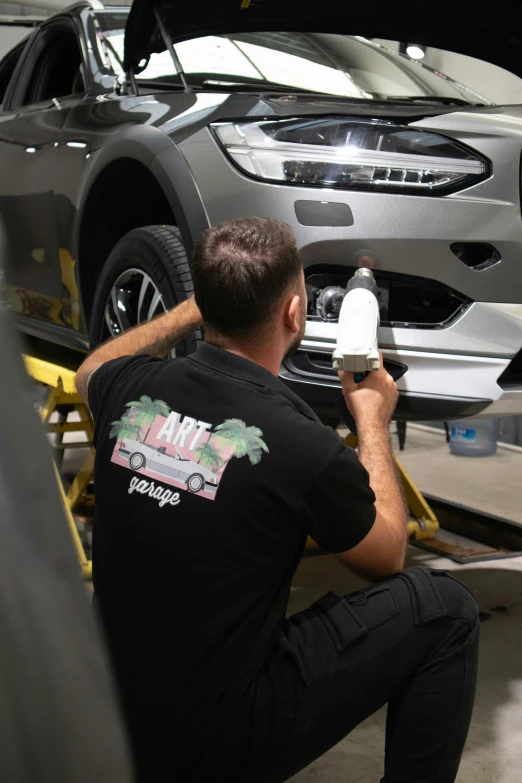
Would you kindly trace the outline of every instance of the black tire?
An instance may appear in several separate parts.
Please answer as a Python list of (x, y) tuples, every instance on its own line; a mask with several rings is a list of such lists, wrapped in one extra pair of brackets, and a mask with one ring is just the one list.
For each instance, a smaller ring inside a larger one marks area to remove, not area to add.
[(199, 473), (195, 473), (188, 477), (186, 484), (188, 491), (195, 493), (197, 493), (203, 489), (205, 485), (205, 481), (203, 476)]
[[(116, 283), (129, 274), (129, 282), (123, 284), (121, 290), (132, 299), (136, 299), (136, 291), (140, 286), (138, 273), (148, 276), (161, 295), (164, 308), (168, 310), (190, 297), (193, 293), (192, 278), (186, 253), (182, 243), (179, 230), (173, 226), (147, 226), (132, 230), (117, 243), (111, 252), (101, 272), (93, 301), (90, 322), (90, 344), (92, 349), (111, 336), (115, 336), (114, 330), (110, 331), (105, 317), (110, 295)], [(143, 303), (139, 314), (136, 307), (127, 307), (123, 313), (124, 323), (115, 324), (123, 331), (136, 324), (139, 316), (141, 324), (147, 320), (147, 302)], [(188, 336), (176, 349), (177, 354), (183, 355), (193, 352), (201, 336), (199, 331)], [(122, 311), (113, 309), (119, 320), (122, 316)], [(154, 315), (162, 313), (160, 305)], [(135, 270), (135, 274), (128, 271)]]
[(138, 470), (142, 468), (146, 467), (146, 460), (144, 455), (140, 452), (134, 452), (129, 459), (129, 463), (130, 467), (134, 470)]

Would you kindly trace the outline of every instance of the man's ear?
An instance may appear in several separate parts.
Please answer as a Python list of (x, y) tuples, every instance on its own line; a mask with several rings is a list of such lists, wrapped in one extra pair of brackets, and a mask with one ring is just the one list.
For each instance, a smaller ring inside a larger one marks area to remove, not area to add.
[(290, 331), (295, 334), (299, 333), (300, 323), (300, 313), (301, 309), (300, 304), (300, 296), (294, 295), (287, 300), (285, 320), (285, 324)]

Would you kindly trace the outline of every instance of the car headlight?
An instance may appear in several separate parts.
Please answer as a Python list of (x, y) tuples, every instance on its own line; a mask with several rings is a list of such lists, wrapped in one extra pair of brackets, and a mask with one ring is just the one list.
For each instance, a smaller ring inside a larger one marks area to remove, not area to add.
[(387, 122), (332, 118), (213, 123), (211, 127), (217, 139), (235, 165), (246, 174), (262, 180), (299, 185), (418, 193), (438, 195), (467, 187), (488, 176), (488, 162), (472, 150), (452, 140), (434, 133)]

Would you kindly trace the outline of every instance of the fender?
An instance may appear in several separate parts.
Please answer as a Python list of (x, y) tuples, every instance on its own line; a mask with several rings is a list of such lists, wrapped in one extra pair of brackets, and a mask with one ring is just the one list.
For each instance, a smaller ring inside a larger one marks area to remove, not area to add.
[(157, 128), (150, 126), (134, 126), (123, 130), (108, 144), (93, 154), (93, 162), (87, 176), (81, 184), (81, 193), (75, 225), (73, 242), (76, 256), (78, 251), (80, 233), (85, 207), (94, 184), (111, 163), (124, 158), (132, 159), (148, 168), (162, 189), (174, 215), (175, 221), (180, 231), (185, 248), (189, 257), (199, 235), (210, 223), (199, 192), (191, 171), (184, 157), (170, 137)]

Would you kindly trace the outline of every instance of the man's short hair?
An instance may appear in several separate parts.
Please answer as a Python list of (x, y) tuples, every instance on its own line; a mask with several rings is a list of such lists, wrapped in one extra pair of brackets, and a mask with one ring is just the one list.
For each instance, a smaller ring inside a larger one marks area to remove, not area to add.
[(252, 338), (261, 333), (265, 333), (276, 316), (281, 299), (294, 286), (297, 293), (302, 268), (294, 233), (288, 224), (271, 218), (251, 217), (224, 222), (204, 231), (197, 242), (194, 251), (192, 268), (195, 298), (205, 325), (223, 336)]

